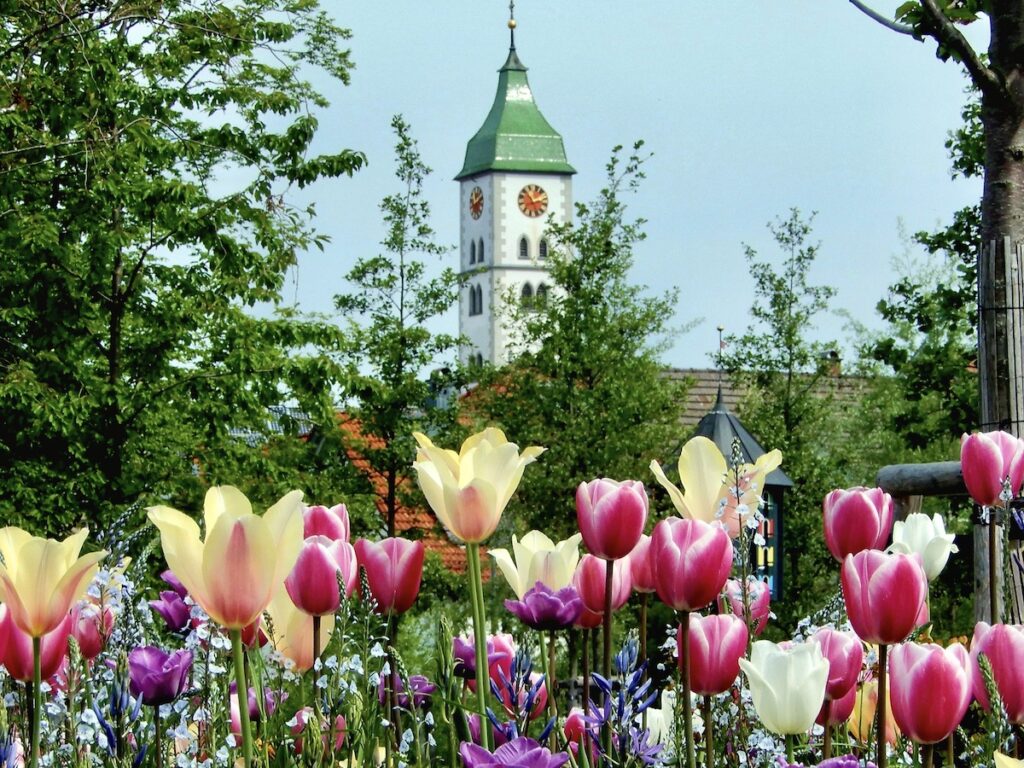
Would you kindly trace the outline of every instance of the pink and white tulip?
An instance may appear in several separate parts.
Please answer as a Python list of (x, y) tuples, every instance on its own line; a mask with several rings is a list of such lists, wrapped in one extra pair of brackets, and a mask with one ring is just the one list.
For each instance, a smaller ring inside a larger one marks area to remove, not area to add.
[(869, 549), (884, 549), (893, 526), (894, 510), (891, 496), (878, 488), (869, 489), (859, 487), (846, 490), (836, 489), (829, 493), (823, 501), (823, 522), (825, 542), (833, 557), (841, 563), (847, 555)]
[(971, 688), (970, 658), (966, 649), (960, 643), (944, 648), (935, 644), (906, 643), (893, 648), (889, 660), (891, 675), (891, 703), (893, 715), (898, 726), (910, 739), (922, 744), (932, 744), (946, 739), (961, 722), (973, 698)]
[[(761, 635), (767, 625), (771, 612), (770, 607), (771, 591), (767, 583), (751, 576), (747, 581), (747, 598), (749, 605), (751, 627), (755, 636)], [(728, 579), (725, 586), (725, 598), (728, 603), (728, 608), (733, 614), (741, 619), (746, 620), (744, 608), (743, 590), (740, 581), (736, 579)]]
[(305, 540), (290, 574), (285, 580), (285, 587), (295, 606), (312, 616), (322, 616), (336, 611), (341, 603), (338, 579), (340, 573), (345, 586), (346, 597), (351, 595), (357, 585), (358, 567), (353, 546), (341, 540), (333, 540), (321, 535), (314, 535)]
[[(18, 627), (13, 618), (12, 613), (7, 605), (0, 605), (0, 662), (12, 678), (25, 682), (33, 681), (33, 666), (34, 662), (32, 637)], [(40, 642), (41, 660), (41, 680), (47, 680), (57, 673), (68, 652), (68, 639), (71, 634), (72, 626), (71, 614), (66, 614), (64, 618), (54, 629), (42, 636)]]
[(1005, 482), (1009, 480), (1011, 496), (1017, 496), (1024, 481), (1024, 442), (1005, 431), (965, 434), (961, 438), (961, 469), (967, 490), (977, 504), (990, 507), (1004, 507), (1001, 497)]
[(1020, 675), (1024, 665), (1024, 625), (990, 624), (980, 621), (975, 627), (970, 650), (974, 696), (984, 709), (989, 710), (990, 704), (978, 661), (979, 654), (984, 653), (992, 668), (994, 680), (1010, 721), (1019, 724), (1024, 724), (1024, 687), (1021, 683)]
[[(689, 675), (691, 691), (699, 695), (716, 695), (729, 689), (740, 673), (739, 659), (745, 656), (749, 635), (747, 626), (742, 619), (730, 614), (724, 614), (704, 616), (692, 614), (689, 621)], [(677, 648), (682, 648), (682, 638), (677, 634)]]
[(350, 522), (346, 504), (338, 504), (329, 508), (322, 505), (315, 505), (307, 507), (303, 513), (303, 536), (307, 539), (312, 536), (324, 536), (333, 541), (350, 542)]
[(656, 592), (656, 587), (654, 571), (654, 564), (650, 554), (651, 537), (644, 533), (629, 555), (629, 560), (632, 577), (632, 587), (635, 592), (647, 594)]
[(629, 555), (640, 540), (648, 515), (648, 498), (642, 482), (629, 480), (620, 482), (602, 478), (579, 484), (576, 494), (577, 521), (585, 545), (590, 553), (604, 560), (619, 560)]
[(370, 591), (377, 604), (377, 612), (382, 613), (403, 613), (413, 605), (419, 591), (425, 554), (423, 541), (412, 541), (400, 538), (387, 538), (376, 544), (365, 539), (359, 539), (355, 545), (358, 564), (365, 568)]
[(654, 562), (657, 594), (662, 601), (675, 610), (690, 611), (699, 610), (713, 601), (721, 591), (729, 575), (733, 559), (732, 541), (723, 527), (697, 520), (672, 517), (657, 523), (652, 534), (651, 557)]
[[(583, 601), (586, 611), (603, 615), (605, 609), (606, 591), (606, 577), (607, 563), (596, 556), (588, 554), (582, 557), (577, 567), (573, 580), (573, 584)], [(631, 568), (629, 560), (618, 561), (613, 569), (612, 588), (612, 611), (618, 610), (628, 601), (632, 589)]]
[(928, 590), (927, 581), (919, 555), (886, 552), (871, 549), (845, 556), (841, 576), (842, 590), (850, 622), (858, 636), (865, 642), (890, 645), (904, 641), (917, 625), (924, 608)]
[(814, 634), (812, 640), (820, 646), (824, 656), (829, 662), (829, 673), (825, 696), (827, 700), (837, 701), (845, 697), (849, 691), (855, 687), (862, 669), (864, 653), (861, 641), (853, 633), (838, 631), (828, 627), (823, 627)]

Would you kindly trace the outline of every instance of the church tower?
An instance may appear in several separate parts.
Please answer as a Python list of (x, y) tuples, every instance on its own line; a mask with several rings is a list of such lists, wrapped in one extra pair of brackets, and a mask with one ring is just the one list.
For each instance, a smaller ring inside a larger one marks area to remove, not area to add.
[(514, 340), (506, 304), (510, 297), (527, 305), (544, 299), (549, 289), (547, 261), (549, 246), (545, 231), (549, 215), (559, 222), (568, 221), (572, 214), (571, 178), (575, 171), (567, 161), (562, 139), (542, 115), (534, 101), (524, 66), (517, 55), (514, 41), (515, 19), (509, 18), (511, 42), (508, 58), (500, 70), (495, 100), (483, 124), (467, 145), (463, 168), (455, 178), (460, 184), (460, 272), (468, 278), (460, 294), (460, 334), (468, 341), (460, 351), (461, 362), (471, 364), (487, 361), (499, 365), (508, 362), (510, 342)]

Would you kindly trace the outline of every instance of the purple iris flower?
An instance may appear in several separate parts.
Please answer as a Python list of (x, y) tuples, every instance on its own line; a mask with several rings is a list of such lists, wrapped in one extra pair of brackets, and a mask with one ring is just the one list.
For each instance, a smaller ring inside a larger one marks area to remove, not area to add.
[[(412, 693), (412, 704), (417, 708), (422, 708), (429, 704), (430, 696), (436, 689), (435, 685), (430, 682), (424, 675), (413, 675), (408, 679)], [(397, 704), (401, 709), (410, 710), (409, 694), (405, 692), (405, 686), (400, 676), (397, 675), (393, 677), (397, 685)], [(386, 704), (386, 676), (382, 675), (378, 687), (378, 697), (382, 706)]]
[[(474, 682), (476, 673), (475, 648), (473, 640), (455, 636), (453, 642), (454, 675)], [(509, 655), (506, 651), (495, 650), (493, 640), (487, 639), (487, 645), (488, 667), (492, 666), (497, 662), (507, 659)]]
[(510, 768), (559, 768), (569, 761), (569, 754), (562, 752), (552, 753), (536, 741), (526, 737), (519, 737), (499, 747), (492, 753), (474, 744), (463, 742), (460, 748), (460, 754), (465, 768), (498, 768), (502, 766)]
[(169, 703), (182, 694), (187, 687), (193, 660), (191, 651), (179, 650), (169, 654), (157, 647), (147, 646), (133, 649), (128, 656), (130, 687), (132, 693), (148, 705), (159, 705)]
[(160, 600), (149, 600), (149, 606), (163, 618), (167, 627), (170, 631), (178, 633), (183, 631), (190, 625), (191, 615), (191, 608), (176, 591), (168, 590), (160, 592)]
[(527, 625), (535, 630), (556, 630), (572, 626), (582, 613), (584, 608), (582, 600), (575, 588), (570, 586), (555, 592), (538, 580), (535, 585), (527, 592), (520, 601), (505, 600), (505, 607)]

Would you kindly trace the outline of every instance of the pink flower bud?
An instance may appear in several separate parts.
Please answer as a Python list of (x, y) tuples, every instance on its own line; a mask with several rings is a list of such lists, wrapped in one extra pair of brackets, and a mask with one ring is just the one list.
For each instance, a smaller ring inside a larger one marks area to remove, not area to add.
[(650, 553), (651, 537), (646, 535), (641, 535), (640, 540), (629, 555), (630, 567), (634, 591), (641, 593), (652, 593), (656, 591), (653, 563)]
[(355, 545), (358, 564), (366, 570), (370, 591), (377, 604), (377, 612), (382, 613), (403, 613), (411, 607), (419, 592), (425, 553), (423, 541), (412, 541), (400, 538), (387, 538), (376, 544), (365, 539), (359, 539)]
[[(597, 556), (588, 554), (581, 558), (573, 578), (573, 584), (583, 601), (585, 608), (591, 612), (603, 615), (605, 609), (606, 591), (605, 593), (607, 561), (599, 559)], [(612, 590), (612, 611), (618, 610), (629, 600), (632, 584), (630, 566), (628, 559), (617, 561), (613, 567)]]
[(636, 545), (643, 531), (648, 512), (648, 498), (641, 482), (628, 480), (620, 482), (608, 479), (598, 479), (578, 485), (576, 495), (577, 520), (585, 545), (592, 554), (604, 560), (616, 560), (626, 557)]
[(863, 647), (861, 641), (852, 633), (838, 631), (828, 627), (823, 627), (814, 634), (813, 641), (818, 643), (824, 656), (829, 662), (829, 675), (825, 695), (826, 699), (838, 700), (844, 697), (850, 689), (855, 688), (863, 663)]
[(1015, 496), (1019, 493), (1024, 477), (1024, 442), (1006, 432), (997, 431), (985, 433), (963, 434), (961, 440), (961, 469), (967, 490), (975, 502), (984, 506), (1004, 506), (1001, 496), (1005, 481), (1009, 479), (1011, 496)]
[(697, 520), (670, 517), (657, 523), (652, 534), (651, 555), (654, 564), (657, 593), (660, 599), (673, 609), (690, 611), (699, 610), (713, 601), (721, 591), (730, 572), (733, 559), (732, 542), (726, 530), (717, 524), (710, 524)]
[(902, 642), (915, 627), (927, 595), (927, 581), (919, 555), (884, 552), (871, 549), (845, 556), (841, 574), (842, 589), (850, 623), (859, 637), (866, 642), (878, 644), (892, 644)]
[(981, 673), (978, 656), (983, 653), (991, 664), (994, 681), (1005, 706), (1009, 720), (1018, 724), (1024, 723), (1024, 687), (1021, 683), (1020, 675), (1024, 665), (1024, 625), (990, 624), (979, 622), (975, 627), (971, 648), (973, 692), (979, 703), (986, 710), (990, 710), (990, 704)]
[(891, 496), (878, 488), (870, 489), (859, 487), (847, 490), (835, 489), (826, 496), (823, 503), (823, 521), (825, 542), (833, 557), (840, 562), (848, 555), (868, 549), (884, 549), (892, 529), (894, 514)]
[(307, 539), (313, 536), (324, 536), (333, 541), (349, 542), (350, 534), (350, 523), (347, 509), (345, 504), (338, 504), (329, 508), (322, 505), (316, 505), (305, 508), (303, 515), (303, 537)]

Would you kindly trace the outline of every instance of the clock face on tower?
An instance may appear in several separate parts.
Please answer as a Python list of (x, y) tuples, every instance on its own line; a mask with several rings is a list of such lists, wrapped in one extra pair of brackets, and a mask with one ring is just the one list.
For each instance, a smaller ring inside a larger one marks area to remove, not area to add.
[(479, 219), (482, 213), (484, 205), (484, 197), (481, 188), (477, 186), (472, 189), (469, 199), (469, 210), (473, 219)]
[(546, 211), (548, 204), (548, 195), (541, 187), (535, 184), (527, 184), (520, 192), (518, 198), (518, 204), (519, 208), (524, 215), (533, 218), (541, 215)]

